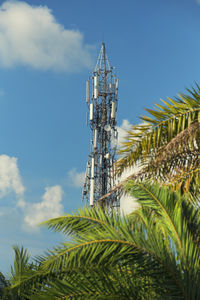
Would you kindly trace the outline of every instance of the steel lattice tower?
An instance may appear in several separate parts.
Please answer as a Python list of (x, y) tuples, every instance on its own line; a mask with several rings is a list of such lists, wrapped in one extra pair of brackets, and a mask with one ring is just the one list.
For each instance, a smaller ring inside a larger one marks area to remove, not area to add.
[[(91, 131), (91, 143), (89, 156), (86, 169), (85, 181), (83, 189), (83, 200), (85, 200), (92, 206), (97, 204), (98, 199), (109, 192), (114, 185), (114, 166), (117, 143), (116, 116), (118, 97), (118, 80), (113, 73), (113, 69), (110, 65), (107, 56), (104, 43), (102, 43), (100, 52), (95, 69), (92, 74), (92, 75), (86, 83), (86, 102), (88, 106), (89, 113), (87, 113), (87, 125), (88, 123), (88, 114), (89, 116), (89, 123)], [(114, 193), (106, 201), (106, 206), (111, 207), (120, 206)]]

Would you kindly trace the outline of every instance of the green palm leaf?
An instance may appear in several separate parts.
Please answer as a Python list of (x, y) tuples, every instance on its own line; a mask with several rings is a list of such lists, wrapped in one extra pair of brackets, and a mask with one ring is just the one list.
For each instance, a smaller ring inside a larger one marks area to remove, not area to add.
[(155, 184), (151, 185), (148, 181), (142, 183), (129, 181), (126, 186), (126, 190), (138, 201), (140, 208), (128, 217), (122, 216), (117, 212), (108, 213), (100, 207), (82, 209), (71, 214), (47, 221), (45, 225), (54, 230), (60, 232), (69, 233), (72, 241), (64, 243), (38, 258), (38, 268), (31, 273), (24, 274), (21, 281), (16, 282), (15, 288), (20, 288), (23, 292), (23, 296), (29, 299), (139, 299), (180, 299), (195, 300), (200, 298), (199, 282), (200, 278), (199, 265), (200, 249), (199, 245), (200, 217), (197, 206), (179, 193)]
[(165, 105), (157, 104), (154, 110), (150, 109), (146, 109), (150, 116), (142, 116), (141, 120), (144, 124), (133, 126), (131, 131), (127, 132), (126, 140), (119, 152), (121, 157), (116, 164), (116, 171), (119, 176), (124, 170), (138, 162), (140, 162), (144, 167), (137, 175), (138, 178), (154, 178), (165, 184), (171, 184), (177, 187), (183, 187), (186, 191), (198, 189), (199, 182), (200, 160), (200, 127), (199, 123), (200, 119), (200, 89), (198, 85), (196, 89), (188, 90), (189, 95), (184, 94), (180, 94), (179, 97), (174, 99), (168, 98), (168, 101), (161, 100)]

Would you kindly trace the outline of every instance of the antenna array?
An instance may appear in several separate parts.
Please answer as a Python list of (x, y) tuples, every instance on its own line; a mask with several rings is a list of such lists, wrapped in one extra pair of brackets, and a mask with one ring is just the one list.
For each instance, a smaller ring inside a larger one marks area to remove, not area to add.
[[(90, 153), (89, 156), (86, 169), (85, 182), (83, 188), (83, 200), (85, 200), (92, 206), (97, 204), (99, 198), (108, 193), (114, 185), (114, 166), (117, 143), (116, 116), (118, 97), (118, 80), (113, 73), (113, 68), (110, 66), (106, 52), (104, 42), (102, 45), (95, 69), (92, 75), (86, 83), (86, 102), (88, 106), (89, 115), (87, 111), (87, 124), (89, 123), (91, 131)], [(119, 206), (115, 192), (106, 201), (106, 206), (111, 207)]]

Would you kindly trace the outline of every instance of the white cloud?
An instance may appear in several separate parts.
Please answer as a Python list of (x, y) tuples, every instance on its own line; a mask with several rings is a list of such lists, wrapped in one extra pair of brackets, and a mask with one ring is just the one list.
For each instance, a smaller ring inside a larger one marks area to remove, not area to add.
[[(24, 215), (24, 223), (23, 228), (27, 230), (31, 228), (36, 229), (38, 224), (45, 220), (59, 216), (63, 213), (63, 206), (61, 202), (63, 193), (61, 186), (57, 185), (50, 187), (45, 187), (45, 192), (42, 198), (42, 201), (37, 203), (29, 203), (24, 200), (24, 194), (25, 188), (22, 181), (18, 167), (16, 157), (10, 157), (7, 155), (0, 155), (0, 199), (5, 197), (11, 193), (15, 193), (17, 200), (17, 206), (21, 208)], [(0, 216), (7, 215), (6, 209), (1, 207)]]
[[(138, 208), (138, 203), (137, 203), (135, 198), (128, 195), (129, 194), (123, 194), (120, 200), (120, 208), (123, 213), (128, 214), (130, 213), (137, 208)], [(125, 169), (125, 170), (119, 178), (117, 178), (116, 183), (116, 184), (121, 182), (130, 176), (134, 174), (136, 176), (142, 168), (143, 166), (141, 161), (139, 159), (137, 162), (132, 165), (132, 167), (128, 168)], [(120, 137), (119, 136), (119, 141), (123, 141), (124, 137), (126, 137), (126, 131), (129, 130), (133, 130), (133, 129), (132, 125), (127, 121), (129, 120), (124, 120), (122, 124), (118, 129), (118, 130)], [(138, 124), (141, 126), (145, 126), (147, 124), (143, 123)], [(135, 129), (135, 133), (137, 133), (139, 131)], [(140, 138), (138, 138), (136, 136), (135, 140)]]
[(18, 65), (25, 65), (42, 70), (59, 70), (72, 72), (77, 71), (85, 67), (91, 67), (91, 51), (92, 47), (83, 43), (83, 35), (77, 30), (70, 30), (66, 29), (60, 24), (56, 20), (52, 14), (51, 10), (46, 6), (32, 6), (25, 2), (21, 1), (5, 1), (0, 7), (0, 65), (4, 67), (12, 67)]
[(25, 188), (24, 187), (19, 171), (17, 163), (17, 158), (13, 157), (10, 157), (6, 155), (0, 155), (0, 198), (2, 198), (12, 192), (14, 192), (16, 195), (18, 199), (18, 203), (23, 202), (23, 196)]
[[(129, 214), (134, 210), (138, 208), (138, 205), (135, 198), (126, 193), (127, 194), (123, 194), (120, 199), (120, 208), (121, 212), (125, 214)], [(124, 119), (121, 125), (122, 126), (117, 127), (118, 135), (118, 147), (122, 146), (122, 144), (125, 140), (127, 135), (127, 131), (130, 130), (132, 130), (133, 126), (127, 119)], [(133, 174), (136, 174), (141, 170), (142, 166), (139, 161), (136, 165), (135, 163), (132, 167), (126, 169), (119, 178), (116, 179), (116, 184), (118, 184), (124, 180), (128, 177)]]
[(136, 199), (127, 194), (126, 194), (122, 195), (122, 196), (120, 200), (120, 211), (124, 214), (126, 215), (129, 214), (139, 207), (138, 202), (137, 204)]
[[(124, 214), (129, 214), (133, 211), (138, 208), (138, 203), (137, 203), (135, 198), (131, 196), (127, 193), (123, 193), (120, 199), (120, 211)], [(119, 183), (124, 180), (131, 175), (136, 174), (140, 171), (141, 167), (140, 163), (136, 164), (131, 167), (126, 169), (118, 179), (118, 183)]]
[(200, 0), (195, 0), (197, 4), (200, 4)]
[(46, 191), (42, 198), (42, 201), (37, 203), (30, 204), (26, 203), (25, 214), (25, 219), (24, 217), (25, 224), (34, 229), (37, 228), (38, 224), (45, 220), (49, 220), (48, 219), (57, 217), (63, 213), (62, 197), (63, 192), (61, 186), (57, 185), (54, 186), (45, 188)]
[(127, 135), (127, 130), (131, 130), (133, 125), (131, 124), (130, 124), (128, 120), (124, 119), (121, 125), (122, 126), (117, 127), (118, 135), (118, 146), (120, 146), (123, 141), (124, 141)]
[(71, 169), (68, 173), (67, 182), (69, 186), (78, 187), (76, 188), (82, 187), (84, 183), (85, 173), (86, 172), (78, 172), (76, 168)]

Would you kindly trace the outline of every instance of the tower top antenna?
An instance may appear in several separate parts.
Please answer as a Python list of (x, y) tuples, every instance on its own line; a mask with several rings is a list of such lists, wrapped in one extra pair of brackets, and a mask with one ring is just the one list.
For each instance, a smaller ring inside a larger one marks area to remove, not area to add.
[(95, 65), (95, 69), (94, 72), (98, 72), (99, 71), (103, 72), (107, 70), (110, 71), (111, 69), (110, 65), (106, 51), (105, 44), (106, 43), (102, 42), (101, 50), (100, 51), (96, 66)]

